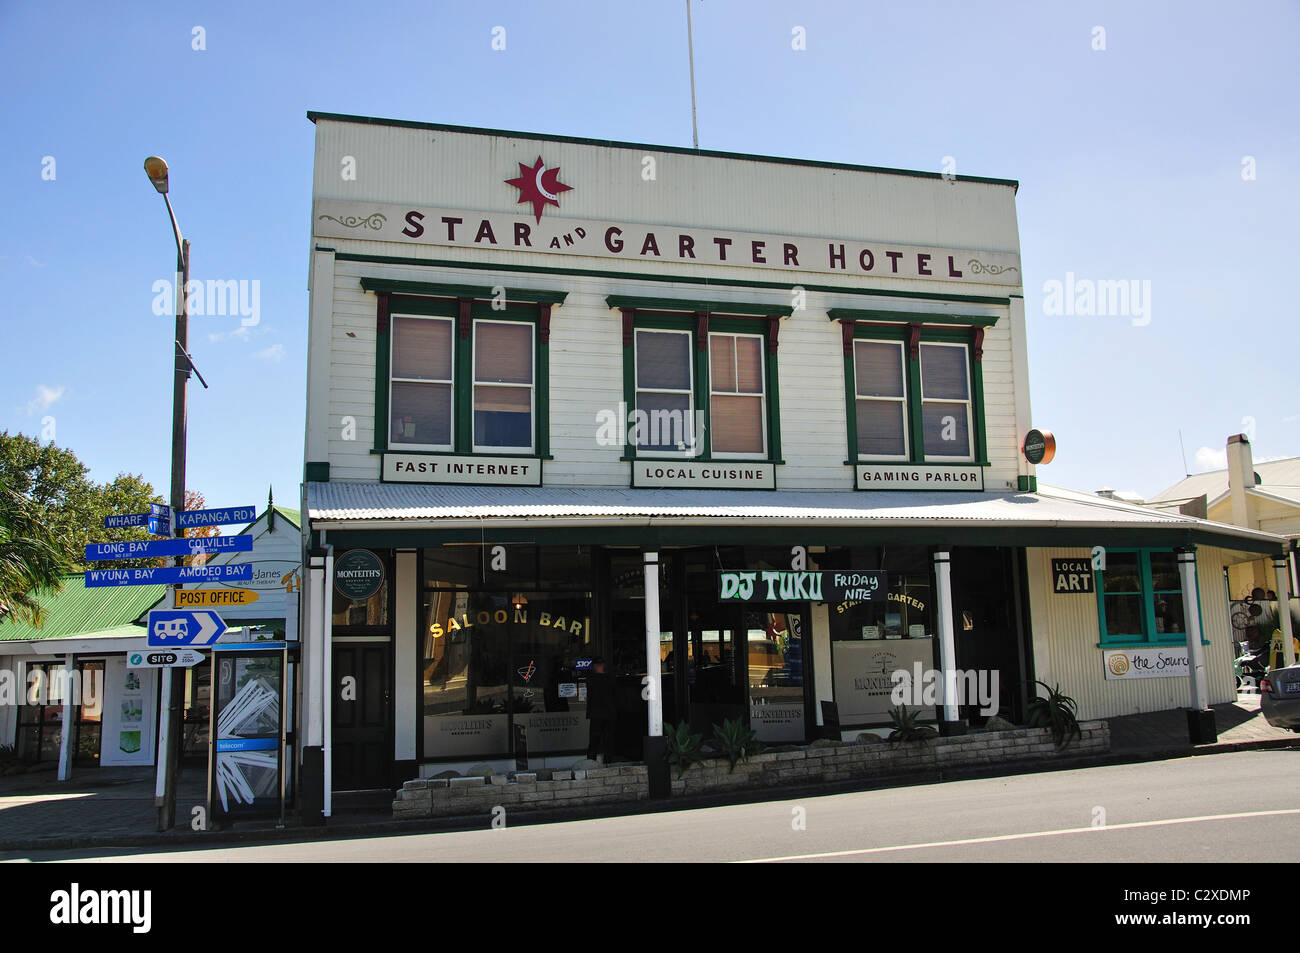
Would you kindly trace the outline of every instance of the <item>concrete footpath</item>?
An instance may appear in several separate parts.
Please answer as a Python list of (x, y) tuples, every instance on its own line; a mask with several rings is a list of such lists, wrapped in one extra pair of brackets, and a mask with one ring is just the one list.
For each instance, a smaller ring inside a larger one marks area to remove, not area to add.
[[(205, 804), (205, 779), (202, 767), (185, 768), (178, 789), (176, 827), (170, 832), (157, 832), (153, 768), (82, 768), (67, 782), (57, 782), (52, 765), (50, 769), (0, 777), (0, 859), (19, 858), (34, 850), (175, 845), (189, 847), (207, 844), (350, 837), (463, 828), (483, 824), (482, 818), (393, 820), (390, 795), (357, 800), (337, 799), (335, 814), (324, 827), (303, 828), (291, 814), (285, 827), (278, 828), (276, 819), (240, 820), (224, 830), (206, 832), (193, 829), (194, 808)], [(1215, 706), (1219, 738), (1216, 744), (1193, 746), (1188, 742), (1186, 718), (1183, 710), (1110, 718), (1111, 754), (1085, 758), (1063, 758), (1046, 764), (993, 766), (976, 770), (919, 774), (778, 790), (740, 791), (716, 796), (612, 806), (601, 810), (573, 810), (515, 815), (512, 823), (530, 823), (764, 800), (1039, 771), (1192, 756), (1258, 748), (1293, 747), (1300, 750), (1300, 735), (1268, 725), (1260, 712), (1258, 695), (1240, 695), (1235, 703)]]

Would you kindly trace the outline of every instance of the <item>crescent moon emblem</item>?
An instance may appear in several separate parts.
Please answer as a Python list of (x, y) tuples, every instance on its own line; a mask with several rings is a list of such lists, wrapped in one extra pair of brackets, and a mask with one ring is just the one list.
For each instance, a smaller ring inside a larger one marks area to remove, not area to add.
[(540, 194), (552, 201), (558, 201), (557, 195), (550, 192), (546, 189), (542, 183), (542, 176), (547, 170), (544, 164), (539, 166), (535, 174), (535, 185)]

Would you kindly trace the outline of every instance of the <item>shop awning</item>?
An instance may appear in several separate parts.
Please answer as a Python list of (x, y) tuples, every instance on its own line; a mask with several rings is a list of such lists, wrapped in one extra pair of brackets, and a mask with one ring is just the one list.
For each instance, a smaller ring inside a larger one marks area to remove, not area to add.
[(677, 490), (592, 487), (494, 487), (339, 481), (306, 485), (310, 529), (341, 545), (408, 546), (458, 541), (509, 542), (583, 542), (608, 545), (784, 543), (797, 528), (809, 543), (897, 543), (945, 545), (1070, 546), (1112, 545), (1159, 546), (1206, 545), (1250, 553), (1281, 553), (1283, 537), (1041, 485), (1037, 492), (973, 493), (950, 491)]

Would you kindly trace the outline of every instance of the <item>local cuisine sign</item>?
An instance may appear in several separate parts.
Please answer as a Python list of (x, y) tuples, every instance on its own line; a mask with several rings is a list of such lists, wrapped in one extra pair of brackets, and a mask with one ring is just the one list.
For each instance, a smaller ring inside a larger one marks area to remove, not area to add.
[(775, 269), (799, 273), (821, 273), (1020, 286), (1020, 259), (1016, 253), (735, 231), (702, 228), (571, 219), (500, 213), (318, 199), (312, 212), (316, 236), (539, 253), (553, 253), (614, 259)]
[(719, 572), (719, 600), (726, 602), (757, 602), (802, 601), (841, 603), (851, 601), (885, 601), (886, 573), (879, 571), (760, 571)]

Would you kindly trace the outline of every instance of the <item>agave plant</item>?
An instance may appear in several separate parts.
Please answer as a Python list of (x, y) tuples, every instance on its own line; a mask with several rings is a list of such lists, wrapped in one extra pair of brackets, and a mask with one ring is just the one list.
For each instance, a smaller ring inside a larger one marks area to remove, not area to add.
[(936, 735), (935, 730), (930, 726), (918, 724), (918, 719), (921, 714), (921, 709), (908, 710), (907, 706), (904, 704), (890, 709), (890, 715), (894, 728), (886, 739), (890, 743), (907, 742), (923, 742)]
[(1047, 698), (1036, 696), (1030, 700), (1027, 710), (1027, 724), (1032, 727), (1045, 727), (1051, 730), (1054, 743), (1058, 749), (1066, 748), (1071, 738), (1082, 737), (1077, 718), (1077, 704), (1075, 700), (1061, 692), (1059, 683), (1052, 688), (1042, 682), (1034, 681), (1031, 685), (1040, 686), (1047, 690)]
[(666, 759), (669, 764), (676, 765), (679, 778), (683, 776), (690, 766), (703, 759), (702, 750), (703, 736), (690, 730), (689, 725), (685, 720), (674, 726), (670, 726), (666, 736), (667, 748)]
[(731, 772), (737, 763), (745, 761), (751, 756), (762, 753), (763, 746), (752, 729), (744, 725), (742, 719), (725, 719), (722, 725), (713, 725), (714, 732), (711, 742), (713, 747), (729, 761)]

